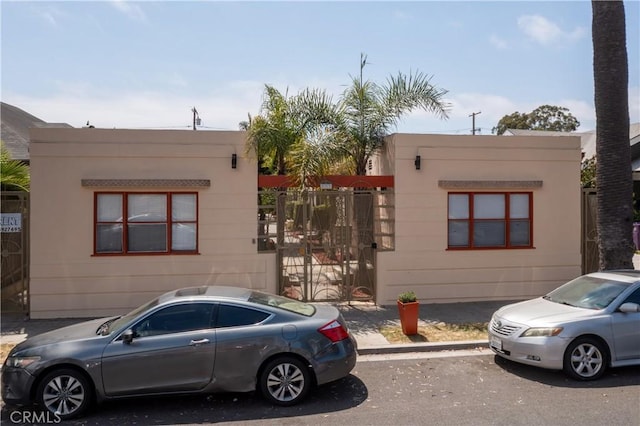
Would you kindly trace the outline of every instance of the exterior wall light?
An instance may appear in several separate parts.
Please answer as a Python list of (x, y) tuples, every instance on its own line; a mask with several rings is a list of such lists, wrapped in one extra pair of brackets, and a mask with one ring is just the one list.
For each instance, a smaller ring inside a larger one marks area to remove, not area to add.
[(231, 167), (232, 169), (236, 169), (237, 167), (237, 154), (233, 153), (231, 157)]
[(421, 169), (421, 157), (420, 155), (416, 155), (414, 163), (416, 171)]

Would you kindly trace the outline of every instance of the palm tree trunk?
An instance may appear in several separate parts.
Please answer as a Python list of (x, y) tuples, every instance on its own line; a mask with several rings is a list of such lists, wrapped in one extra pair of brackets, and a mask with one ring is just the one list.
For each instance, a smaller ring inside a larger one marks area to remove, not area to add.
[(629, 136), (628, 81), (628, 64), (626, 46), (625, 15), (623, 1), (606, 1), (592, 0), (592, 37), (594, 53), (593, 68), (594, 72), (595, 104), (597, 122), (596, 131), (597, 143), (596, 147), (597, 163), (596, 175), (597, 189), (597, 226), (600, 261), (600, 270), (616, 269), (620, 268), (633, 269), (633, 256), (632, 226), (633, 219), (632, 202), (633, 188), (632, 181)]

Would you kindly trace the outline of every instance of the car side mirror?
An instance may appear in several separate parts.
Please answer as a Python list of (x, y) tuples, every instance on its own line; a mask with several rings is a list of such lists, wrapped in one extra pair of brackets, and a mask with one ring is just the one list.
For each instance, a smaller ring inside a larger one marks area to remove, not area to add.
[(129, 329), (127, 329), (122, 335), (122, 339), (124, 344), (128, 344), (127, 345), (132, 343), (134, 335), (133, 330)]
[(640, 312), (640, 305), (636, 303), (635, 303), (627, 302), (629, 303), (624, 303), (619, 307), (619, 311), (626, 313), (631, 313)]

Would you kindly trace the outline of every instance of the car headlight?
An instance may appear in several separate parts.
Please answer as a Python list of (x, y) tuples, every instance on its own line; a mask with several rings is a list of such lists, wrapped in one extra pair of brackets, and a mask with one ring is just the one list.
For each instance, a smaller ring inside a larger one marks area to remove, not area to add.
[(520, 337), (542, 337), (555, 336), (559, 335), (562, 331), (564, 327), (542, 327), (540, 328), (530, 328), (523, 332)]
[(21, 368), (25, 368), (32, 363), (40, 360), (40, 356), (27, 356), (23, 357), (19, 356), (15, 356), (7, 358), (6, 365), (9, 367)]

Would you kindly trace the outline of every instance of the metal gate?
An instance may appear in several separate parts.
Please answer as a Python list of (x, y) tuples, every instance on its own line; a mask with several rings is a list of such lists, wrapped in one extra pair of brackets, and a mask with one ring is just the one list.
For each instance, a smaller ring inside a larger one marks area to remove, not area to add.
[(29, 239), (29, 194), (25, 192), (2, 192), (1, 199), (1, 221), (2, 225), (0, 250), (1, 264), (1, 308), (3, 312), (29, 313), (29, 261), (28, 257), (29, 251), (28, 245)]
[[(327, 301), (361, 299), (374, 299), (375, 256), (371, 245), (372, 235), (365, 230), (357, 231), (353, 214), (356, 195), (351, 191), (288, 191), (283, 194), (286, 198), (285, 205), (286, 216), (284, 238), (281, 244), (277, 244), (277, 258), (281, 273), (280, 289), (283, 294), (309, 301)], [(359, 214), (370, 215), (370, 209), (364, 209)], [(355, 241), (360, 233), (364, 241)]]
[(336, 190), (298, 189), (276, 190), (271, 193), (271, 215), (263, 212), (259, 232), (262, 248), (276, 250), (279, 275), (278, 282), (280, 294), (306, 301), (334, 301), (375, 300), (376, 256), (377, 249), (386, 250), (393, 249), (393, 212), (392, 191), (370, 190), (358, 190), (350, 188)]

